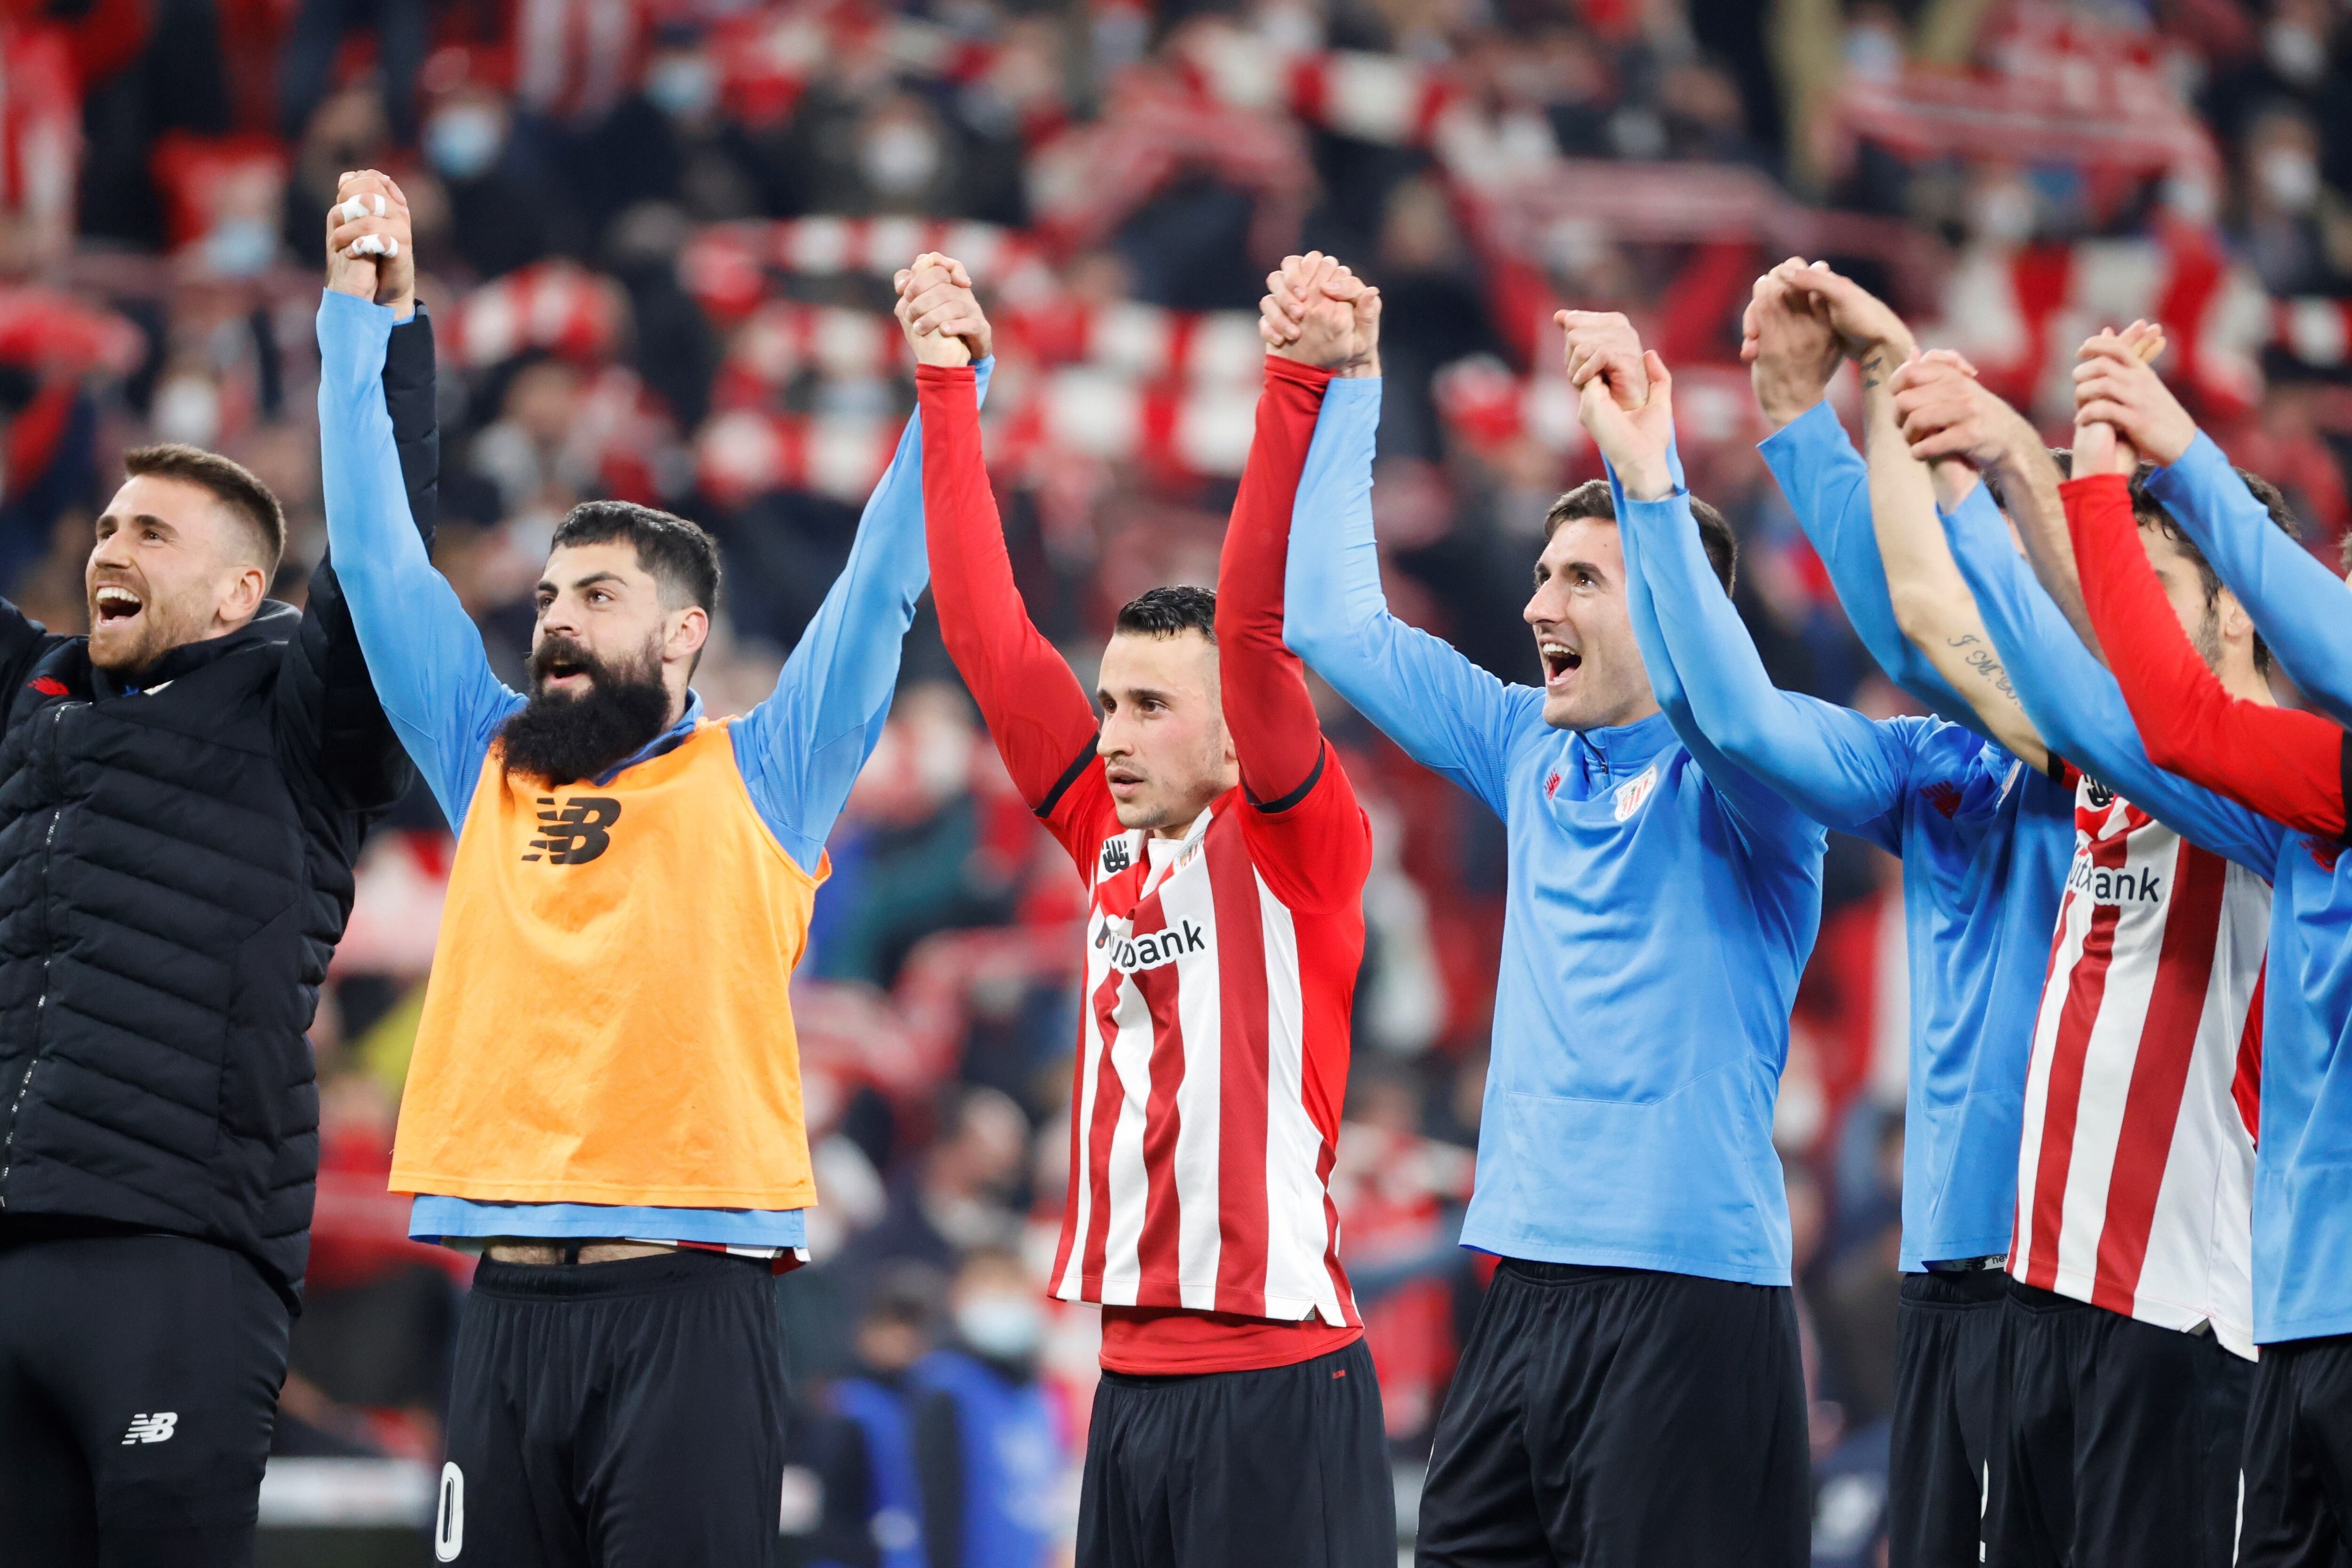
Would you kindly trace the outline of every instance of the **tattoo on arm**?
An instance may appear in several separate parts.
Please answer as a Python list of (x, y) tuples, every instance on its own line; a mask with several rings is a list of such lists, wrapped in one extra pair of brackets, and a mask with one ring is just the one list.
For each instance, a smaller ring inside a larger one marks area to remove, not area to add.
[(2018, 699), (2003, 666), (1981, 639), (1971, 633), (1947, 638), (1947, 646), (1959, 651), (1963, 661), (2011, 702), (2017, 702)]
[(1861, 370), (1862, 384), (1864, 390), (1874, 389), (1879, 385), (1883, 376), (1883, 355), (1874, 353), (1862, 362)]

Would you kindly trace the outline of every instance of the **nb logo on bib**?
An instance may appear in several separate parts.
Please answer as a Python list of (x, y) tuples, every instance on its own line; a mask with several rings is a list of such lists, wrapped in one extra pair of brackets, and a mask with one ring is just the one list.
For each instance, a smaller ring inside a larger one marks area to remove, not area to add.
[(559, 805), (554, 797), (538, 797), (538, 817), (542, 836), (530, 840), (530, 852), (522, 855), (523, 861), (539, 861), (543, 854), (550, 864), (582, 864), (597, 858), (610, 845), (609, 830), (621, 813), (620, 802), (609, 797), (574, 796)]

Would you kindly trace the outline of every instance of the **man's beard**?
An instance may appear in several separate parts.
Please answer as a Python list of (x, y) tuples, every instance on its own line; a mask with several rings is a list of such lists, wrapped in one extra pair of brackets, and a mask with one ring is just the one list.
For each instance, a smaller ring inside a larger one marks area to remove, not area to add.
[[(670, 697), (661, 679), (657, 647), (650, 641), (642, 658), (625, 668), (606, 663), (571, 639), (549, 638), (533, 652), (530, 665), (535, 691), (528, 703), (507, 721), (501, 731), (503, 770), (541, 778), (554, 786), (593, 776), (635, 753), (660, 734), (668, 721)], [(591, 678), (588, 692), (575, 698), (545, 689), (550, 668), (559, 661), (584, 671)]]
[(2218, 676), (2221, 670), (2223, 654), (2217, 604), (2209, 597), (2200, 626), (2189, 635), (2192, 645), (2209, 669)]

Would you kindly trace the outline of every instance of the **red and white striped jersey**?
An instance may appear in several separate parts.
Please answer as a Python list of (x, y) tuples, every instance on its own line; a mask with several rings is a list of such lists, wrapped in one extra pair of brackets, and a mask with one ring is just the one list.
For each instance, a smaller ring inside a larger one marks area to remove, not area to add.
[[(1347, 1070), (1349, 1003), (1364, 936), (1360, 895), (1367, 828), (1340, 768), (1329, 764), (1303, 805), (1267, 819), (1236, 788), (1221, 796), (1181, 841), (1124, 831), (1098, 840), (1094, 853), (1080, 1043), (1074, 1089), (1070, 1189), (1051, 1289), (1059, 1300), (1361, 1326), (1339, 1259), (1338, 1214), (1328, 1191)], [(1325, 900), (1315, 889), (1351, 872), (1357, 894)], [(1074, 814), (1116, 827), (1105, 794), (1097, 811)]]
[(2195, 846), (2085, 776), (2077, 786), (2077, 846), (2056, 928), (2028, 1076), (2010, 1274), (2029, 1284), (2178, 1331), (2210, 1323), (2220, 1343), (2252, 1358), (2251, 1217), (2261, 1041), (2261, 1002), (2271, 886), (2255, 873)]

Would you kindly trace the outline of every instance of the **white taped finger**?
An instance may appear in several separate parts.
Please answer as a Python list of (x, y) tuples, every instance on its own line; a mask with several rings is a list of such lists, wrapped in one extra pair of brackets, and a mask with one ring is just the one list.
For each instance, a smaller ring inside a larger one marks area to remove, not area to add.
[(341, 205), (337, 209), (337, 215), (342, 220), (348, 222), (356, 220), (368, 215), (365, 205), (360, 198), (353, 197)]
[(384, 242), (385, 248), (383, 254), (388, 258), (397, 258), (400, 254), (400, 243), (396, 237), (386, 237)]

